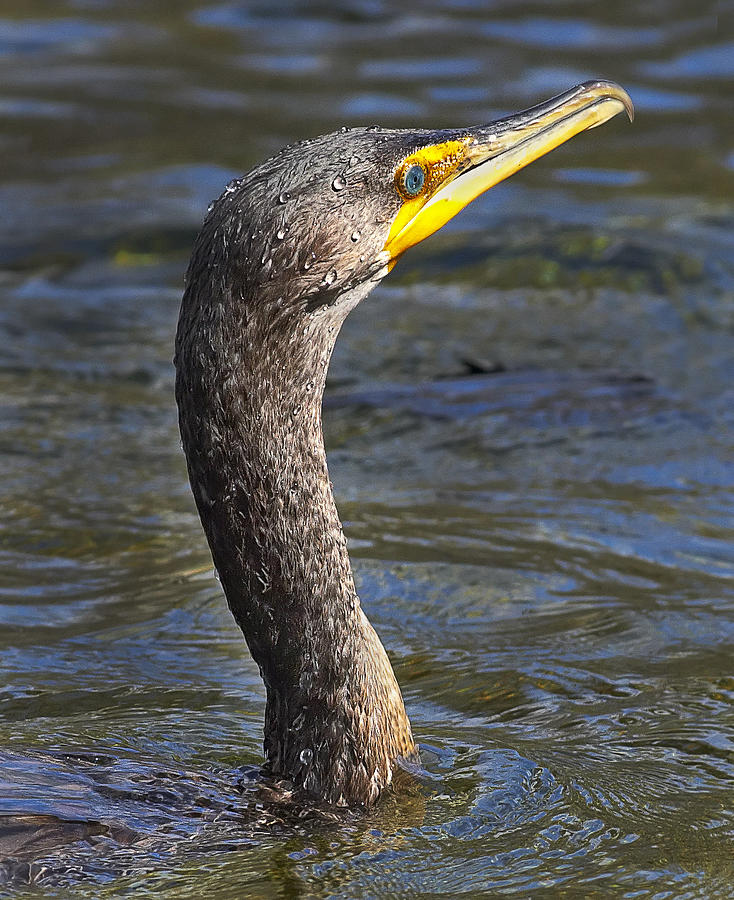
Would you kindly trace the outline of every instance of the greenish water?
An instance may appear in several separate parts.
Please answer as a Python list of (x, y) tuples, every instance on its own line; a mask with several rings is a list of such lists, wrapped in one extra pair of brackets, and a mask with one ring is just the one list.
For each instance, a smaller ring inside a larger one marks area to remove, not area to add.
[[(0, 816), (47, 815), (102, 832), (48, 851), (15, 849), (0, 893), (69, 897), (410, 896), (721, 898), (734, 896), (734, 518), (734, 128), (734, 26), (724, 4), (481, 3), (226, 3), (101, 0), (4, 0), (0, 25)], [(238, 768), (259, 763), (264, 690), (221, 596), (186, 483), (172, 396), (172, 341), (186, 257), (207, 205), (228, 180), (287, 142), (349, 124), (447, 126), (490, 121), (595, 75), (622, 82), (635, 100), (638, 116), (581, 136), (494, 190), (408, 256), (347, 322), (335, 354), (324, 419), (332, 479), (352, 550), (362, 601), (390, 652), (423, 753), (421, 783), (361, 818), (284, 824), (260, 818)], [(468, 376), (471, 367), (504, 370)]]

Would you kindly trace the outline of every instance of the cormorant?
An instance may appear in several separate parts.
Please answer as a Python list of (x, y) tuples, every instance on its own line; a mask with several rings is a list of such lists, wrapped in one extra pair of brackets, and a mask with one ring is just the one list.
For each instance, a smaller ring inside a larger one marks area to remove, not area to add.
[(405, 250), (432, 234), (481, 193), (583, 130), (599, 125), (624, 109), (632, 119), (632, 102), (621, 86), (592, 80), (525, 111), (480, 127), (433, 131), (351, 128), (291, 145), (229, 185), (211, 207), (196, 241), (188, 269), (176, 340), (176, 400), (191, 486), (226, 599), (265, 681), (267, 696), (264, 744), (267, 774), (292, 784), (295, 791), (340, 806), (371, 806), (392, 780), (397, 761), (416, 755), (416, 746), (392, 666), (357, 597), (345, 541), (329, 481), (321, 425), (321, 403), (329, 361), (339, 329), (349, 311), (375, 287)]

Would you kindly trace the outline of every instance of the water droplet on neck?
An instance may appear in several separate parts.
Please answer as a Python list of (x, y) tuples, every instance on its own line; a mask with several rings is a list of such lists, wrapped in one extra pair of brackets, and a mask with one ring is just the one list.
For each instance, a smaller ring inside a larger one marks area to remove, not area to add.
[(337, 274), (336, 270), (332, 269), (323, 276), (322, 283), (326, 285), (331, 285), (335, 282), (337, 278)]
[(341, 126), (339, 130), (340, 133), (345, 133), (350, 132), (351, 128), (347, 126)]
[(299, 755), (300, 762), (304, 765), (309, 765), (313, 758), (313, 751), (309, 749), (303, 749)]
[(333, 180), (331, 186), (334, 191), (339, 191), (345, 188), (347, 183), (345, 178), (341, 175), (337, 175)]
[(287, 203), (291, 196), (289, 192), (284, 190), (278, 195), (278, 201), (281, 205)]
[(312, 266), (316, 258), (316, 256), (312, 251), (307, 258), (303, 263), (302, 267), (304, 271), (308, 271)]
[(359, 241), (361, 237), (361, 232), (358, 230), (354, 230), (356, 231), (353, 231), (350, 237), (351, 241), (355, 243)]
[(283, 240), (285, 236), (287, 231), (287, 227), (280, 227), (276, 233), (276, 238), (279, 240)]

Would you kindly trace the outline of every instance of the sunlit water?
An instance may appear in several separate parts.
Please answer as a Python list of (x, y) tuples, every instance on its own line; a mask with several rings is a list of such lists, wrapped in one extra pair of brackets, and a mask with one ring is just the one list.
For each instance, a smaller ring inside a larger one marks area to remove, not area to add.
[[(734, 889), (734, 617), (734, 349), (734, 142), (731, 121), (734, 39), (721, 4), (382, 4), (234, 3), (5, 0), (0, 21), (0, 458), (2, 512), (0, 549), (0, 826), (8, 891), (43, 890), (59, 897), (405, 896), (730, 897)], [(261, 759), (262, 684), (223, 602), (188, 490), (172, 400), (172, 339), (186, 257), (207, 204), (229, 179), (286, 142), (349, 124), (448, 126), (488, 121), (596, 75), (627, 86), (639, 111), (634, 127), (619, 119), (569, 144), (493, 191), (405, 260), (347, 323), (337, 347), (324, 417), (331, 472), (353, 555), (363, 603), (389, 649), (423, 753), (419, 783), (363, 817), (274, 822), (247, 774)], [(22, 815), (44, 815), (47, 831), (67, 821), (63, 847), (29, 843)]]

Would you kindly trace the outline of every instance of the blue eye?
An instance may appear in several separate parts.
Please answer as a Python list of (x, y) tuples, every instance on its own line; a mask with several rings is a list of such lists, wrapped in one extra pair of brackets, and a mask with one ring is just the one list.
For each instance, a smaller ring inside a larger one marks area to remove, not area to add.
[(403, 186), (407, 194), (414, 196), (418, 195), (421, 191), (425, 182), (425, 170), (419, 165), (413, 165), (404, 172), (403, 179)]

